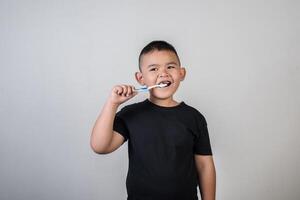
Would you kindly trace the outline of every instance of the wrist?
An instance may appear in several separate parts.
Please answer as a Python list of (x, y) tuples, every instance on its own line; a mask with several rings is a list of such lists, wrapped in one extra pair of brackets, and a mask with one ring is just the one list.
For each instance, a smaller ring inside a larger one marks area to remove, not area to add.
[(109, 99), (106, 101), (106, 105), (112, 108), (118, 109), (116, 108), (118, 108), (120, 104), (112, 101)]

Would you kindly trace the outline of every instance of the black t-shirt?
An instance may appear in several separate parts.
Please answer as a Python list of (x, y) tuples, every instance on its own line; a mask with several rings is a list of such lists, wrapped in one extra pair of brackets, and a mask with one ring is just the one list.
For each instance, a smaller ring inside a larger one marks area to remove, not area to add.
[(183, 102), (173, 107), (164, 107), (157, 105), (146, 99), (146, 100), (123, 107), (116, 115), (113, 128), (116, 132), (120, 133), (128, 143), (129, 167), (126, 182), (128, 196), (128, 200), (194, 200), (198, 199), (197, 192), (198, 178), (194, 158), (194, 154), (207, 155), (212, 155), (212, 153), (206, 121), (204, 117), (199, 111)]

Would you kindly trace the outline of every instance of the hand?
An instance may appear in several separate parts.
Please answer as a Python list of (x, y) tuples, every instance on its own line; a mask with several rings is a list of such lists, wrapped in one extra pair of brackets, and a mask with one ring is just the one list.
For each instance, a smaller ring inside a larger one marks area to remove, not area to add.
[(109, 99), (110, 102), (114, 104), (119, 105), (125, 102), (135, 96), (138, 92), (136, 92), (134, 86), (126, 85), (117, 85), (115, 86), (114, 86), (111, 92)]

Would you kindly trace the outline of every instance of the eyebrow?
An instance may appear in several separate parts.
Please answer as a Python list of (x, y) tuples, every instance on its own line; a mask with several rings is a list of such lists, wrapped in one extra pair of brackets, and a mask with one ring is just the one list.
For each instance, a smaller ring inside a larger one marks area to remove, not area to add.
[(179, 64), (173, 61), (166, 64), (167, 65), (171, 65), (169, 64), (177, 65)]
[[(178, 63), (177, 63), (173, 61), (171, 62), (166, 63), (166, 65), (168, 65), (173, 64), (178, 66)], [(147, 68), (154, 67), (155, 66), (159, 66), (159, 64), (150, 64), (150, 66), (149, 64)]]
[(151, 64), (146, 67), (148, 68), (156, 66), (160, 66), (157, 64)]

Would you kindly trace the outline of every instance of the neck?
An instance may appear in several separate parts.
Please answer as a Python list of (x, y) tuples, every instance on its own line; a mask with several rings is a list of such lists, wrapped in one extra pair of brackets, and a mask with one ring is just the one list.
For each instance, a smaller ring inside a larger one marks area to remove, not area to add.
[(171, 107), (175, 106), (179, 104), (178, 102), (174, 100), (172, 96), (166, 99), (161, 99), (151, 96), (149, 97), (149, 101), (150, 101), (155, 104), (160, 106), (167, 107)]

